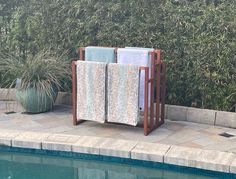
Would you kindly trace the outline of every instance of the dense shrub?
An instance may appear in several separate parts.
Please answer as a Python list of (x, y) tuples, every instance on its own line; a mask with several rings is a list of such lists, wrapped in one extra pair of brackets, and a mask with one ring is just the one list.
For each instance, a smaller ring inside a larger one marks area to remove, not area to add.
[(9, 51), (23, 57), (35, 53), (45, 48), (49, 48), (58, 53), (68, 49), (70, 58), (77, 58), (76, 49), (81, 46), (92, 45), (119, 46), (138, 46), (159, 48), (163, 50), (163, 59), (168, 60), (168, 76), (167, 103), (174, 104), (226, 110), (231, 110), (236, 103), (236, 19), (236, 0), (150, 0), (146, 1), (142, 0), (35, 0), (2, 0), (0, 4), (0, 49), (4, 51)]

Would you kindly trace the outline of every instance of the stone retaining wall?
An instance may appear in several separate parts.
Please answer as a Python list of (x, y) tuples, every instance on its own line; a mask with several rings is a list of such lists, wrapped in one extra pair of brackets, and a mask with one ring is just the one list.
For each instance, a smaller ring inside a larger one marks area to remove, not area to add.
[[(186, 121), (200, 123), (219, 126), (234, 128), (236, 128), (236, 113), (232, 112), (219, 111), (213, 110), (203, 109), (188, 107), (173, 105), (166, 105), (165, 114), (165, 118), (170, 120), (179, 121)], [(59, 92), (56, 102), (56, 104), (71, 105), (72, 105), (72, 98), (71, 93), (61, 92)], [(12, 90), (0, 89), (0, 100), (15, 100), (15, 91), (13, 88)]]
[(166, 118), (171, 120), (180, 121), (186, 121), (200, 123), (213, 125), (226, 127), (235, 128), (236, 128), (236, 113), (232, 112), (219, 111), (215, 110), (201, 109), (197, 108), (187, 107), (172, 105), (166, 105)]

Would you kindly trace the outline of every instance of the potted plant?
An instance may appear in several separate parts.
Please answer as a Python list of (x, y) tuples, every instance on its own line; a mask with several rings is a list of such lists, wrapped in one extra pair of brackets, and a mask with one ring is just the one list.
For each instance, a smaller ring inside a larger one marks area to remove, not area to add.
[(2, 54), (0, 57), (0, 70), (3, 74), (9, 87), (13, 87), (17, 88), (16, 97), (17, 101), (21, 104), (27, 113), (39, 113), (49, 111), (52, 109), (59, 90), (61, 87), (61, 80), (66, 78), (70, 76), (69, 62), (63, 59), (63, 55), (59, 56), (58, 55), (54, 55), (49, 51), (43, 51), (33, 56), (29, 56), (25, 59), (20, 58), (16, 58), (15, 56), (7, 54)]

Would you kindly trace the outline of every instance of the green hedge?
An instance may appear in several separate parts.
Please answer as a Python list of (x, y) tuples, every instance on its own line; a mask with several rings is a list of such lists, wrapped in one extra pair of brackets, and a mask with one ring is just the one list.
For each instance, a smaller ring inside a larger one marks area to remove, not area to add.
[(69, 50), (69, 56), (77, 58), (76, 49), (81, 46), (93, 45), (116, 46), (134, 46), (159, 48), (163, 50), (163, 59), (168, 60), (168, 74), (167, 103), (172, 104), (191, 106), (231, 111), (236, 103), (236, 33), (236, 0), (230, 0), (150, 0), (146, 1), (142, 0), (31, 0), (6, 0), (0, 2), (0, 25), (2, 34), (0, 36), (1, 43), (0, 48), (2, 50), (12, 51), (18, 55), (25, 57), (45, 48), (49, 48), (59, 53), (65, 50)]

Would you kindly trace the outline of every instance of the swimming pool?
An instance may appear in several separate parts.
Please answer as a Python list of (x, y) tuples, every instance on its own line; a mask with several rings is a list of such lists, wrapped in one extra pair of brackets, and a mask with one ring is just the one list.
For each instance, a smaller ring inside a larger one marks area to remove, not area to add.
[[(230, 179), (236, 177), (233, 175), (214, 172), (202, 171), (202, 170), (177, 167), (166, 165), (153, 165), (150, 163), (146, 163), (146, 168), (141, 161), (127, 161), (121, 162), (127, 164), (121, 164), (118, 159), (105, 157), (103, 161), (101, 159), (95, 160), (96, 156), (88, 155), (78, 155), (72, 158), (72, 153), (52, 153), (48, 150), (46, 154), (36, 150), (32, 150), (33, 154), (29, 153), (29, 150), (22, 152), (0, 151), (0, 179), (174, 179)], [(55, 156), (60, 155), (62, 156)]]

